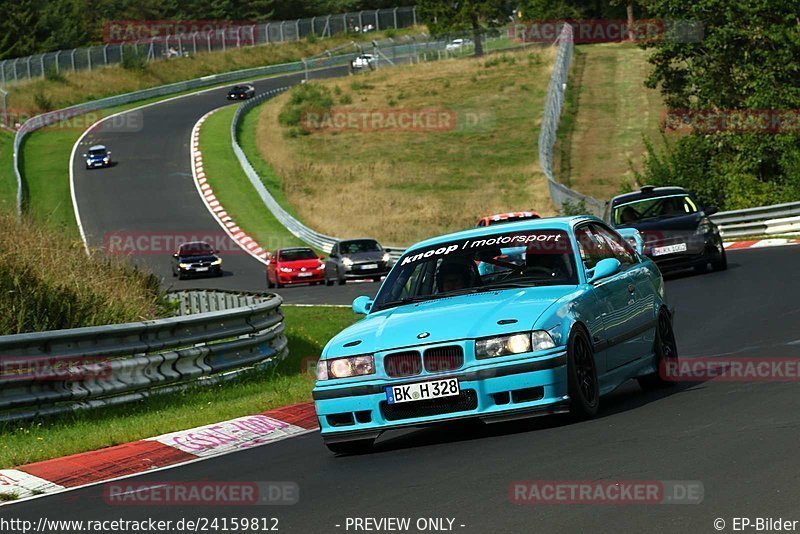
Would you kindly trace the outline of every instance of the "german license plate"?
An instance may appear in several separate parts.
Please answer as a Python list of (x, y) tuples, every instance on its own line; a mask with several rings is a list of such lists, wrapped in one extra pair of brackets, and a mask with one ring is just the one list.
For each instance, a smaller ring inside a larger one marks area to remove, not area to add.
[(309, 277), (313, 275), (313, 273), (307, 272), (300, 272), (302, 273), (298, 273), (298, 277)]
[(207, 267), (199, 267), (195, 269), (198, 272), (204, 272), (209, 270), (209, 268)]
[(456, 396), (460, 394), (460, 387), (457, 379), (453, 378), (412, 384), (400, 385), (386, 387), (387, 400), (389, 404), (408, 402), (439, 398), (445, 397)]
[(658, 256), (680, 252), (683, 252), (687, 250), (687, 244), (683, 243), (676, 244), (662, 247), (657, 247), (653, 249), (653, 255)]
[(377, 269), (379, 265), (375, 264), (365, 264), (361, 266), (361, 269)]

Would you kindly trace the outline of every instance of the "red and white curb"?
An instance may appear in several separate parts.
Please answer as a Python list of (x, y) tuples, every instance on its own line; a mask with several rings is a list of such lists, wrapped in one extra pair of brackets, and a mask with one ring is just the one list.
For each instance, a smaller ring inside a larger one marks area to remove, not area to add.
[(229, 215), (215, 195), (208, 181), (204, 170), (202, 153), (199, 146), (201, 126), (209, 116), (220, 108), (209, 112), (200, 118), (193, 128), (191, 135), (191, 149), (190, 149), (192, 172), (197, 190), (210, 213), (217, 221), (229, 237), (235, 242), (246, 252), (262, 263), (266, 264), (267, 250), (260, 246), (254, 239), (247, 235)]
[(752, 248), (766, 248), (780, 246), (796, 245), (800, 244), (800, 240), (794, 239), (772, 238), (768, 239), (754, 240), (747, 241), (725, 242), (724, 246), (726, 250), (736, 250)]
[(266, 411), (262, 413), (146, 439), (103, 449), (40, 462), (0, 471), (0, 495), (10, 495), (16, 498), (0, 504), (10, 504), (40, 495), (55, 493), (174, 467), (274, 443), (318, 430), (318, 422), (313, 403), (307, 402)]

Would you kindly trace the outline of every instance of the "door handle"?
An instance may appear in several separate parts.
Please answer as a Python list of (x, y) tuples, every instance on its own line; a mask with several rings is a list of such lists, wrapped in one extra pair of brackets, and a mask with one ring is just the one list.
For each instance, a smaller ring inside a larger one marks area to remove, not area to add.
[(633, 284), (629, 284), (628, 287), (628, 291), (633, 294), (634, 292), (635, 294), (635, 286)]

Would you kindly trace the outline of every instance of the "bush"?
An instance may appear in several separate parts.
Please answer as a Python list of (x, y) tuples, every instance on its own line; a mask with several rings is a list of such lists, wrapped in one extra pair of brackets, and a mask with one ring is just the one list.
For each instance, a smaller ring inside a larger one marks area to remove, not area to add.
[(135, 70), (142, 71), (147, 68), (147, 55), (142, 52), (137, 46), (124, 46), (122, 49), (122, 56), (121, 67), (127, 70)]
[(722, 133), (701, 135), (696, 133), (679, 138), (674, 144), (664, 140), (665, 148), (658, 153), (651, 142), (646, 141), (646, 154), (643, 172), (636, 174), (637, 183), (661, 186), (673, 185), (686, 188), (695, 194), (703, 204), (716, 206), (725, 211), (795, 201), (800, 195), (800, 138), (795, 135), (783, 134), (779, 135)]
[(62, 83), (66, 83), (66, 78), (63, 73), (62, 73), (54, 66), (50, 66), (45, 69), (44, 74), (45, 79), (49, 81), (57, 82)]
[(65, 241), (63, 233), (45, 229), (30, 220), (20, 224), (11, 215), (0, 215), (0, 293), (0, 335), (128, 322), (154, 318), (170, 314), (173, 308), (165, 299), (159, 287), (158, 278), (98, 252), (91, 257), (86, 256), (82, 243)]
[(308, 112), (312, 112), (321, 113), (328, 112), (334, 103), (332, 92), (328, 87), (312, 83), (306, 83), (294, 87), (291, 91), (289, 100), (284, 106), (279, 114), (279, 121), (283, 126), (294, 127), (300, 126), (302, 121), (303, 115)]
[(54, 104), (51, 98), (47, 96), (41, 88), (36, 88), (33, 93), (34, 102), (37, 107), (38, 108), (43, 111), (50, 111), (54, 109)]
[(584, 200), (573, 202), (566, 200), (562, 205), (560, 212), (561, 216), (567, 216), (584, 215), (589, 213), (586, 204)]

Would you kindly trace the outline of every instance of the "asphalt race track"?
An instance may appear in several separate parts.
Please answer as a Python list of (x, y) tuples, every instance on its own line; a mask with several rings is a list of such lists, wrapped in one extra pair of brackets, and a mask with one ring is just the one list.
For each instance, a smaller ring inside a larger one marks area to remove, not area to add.
[[(263, 447), (136, 478), (137, 482), (209, 480), (240, 481), (295, 481), (300, 487), (300, 503), (290, 506), (231, 508), (110, 506), (104, 503), (102, 485), (16, 504), (0, 510), (0, 515), (36, 521), (42, 516), (52, 519), (172, 519), (206, 517), (278, 517), (280, 532), (302, 534), (343, 532), (346, 517), (454, 517), (456, 533), (538, 532), (714, 532), (713, 520), (723, 517), (730, 527), (732, 516), (800, 519), (798, 436), (800, 429), (797, 382), (686, 383), (660, 392), (645, 394), (631, 381), (603, 400), (599, 418), (577, 424), (557, 416), (488, 426), (463, 424), (383, 435), (373, 455), (334, 458), (314, 433)], [(800, 292), (797, 273), (800, 269), (800, 247), (733, 251), (728, 272), (671, 277), (667, 283), (668, 297), (676, 307), (676, 334), (681, 356), (689, 358), (722, 354), (758, 358), (800, 356)], [(689, 480), (703, 482), (705, 499), (699, 505), (517, 505), (509, 503), (509, 484), (519, 480), (600, 480)]]
[[(78, 148), (73, 164), (75, 195), (82, 225), (90, 246), (108, 248), (132, 238), (142, 238), (144, 244), (129, 256), (132, 262), (146, 266), (162, 278), (164, 286), (171, 289), (206, 288), (259, 291), (266, 291), (265, 266), (244, 252), (225, 235), (221, 227), (208, 212), (197, 191), (191, 174), (189, 137), (194, 124), (208, 111), (230, 104), (226, 99), (228, 86), (193, 95), (174, 99), (125, 113), (85, 137)], [(175, 238), (195, 235), (221, 237), (224, 274), (221, 278), (201, 278), (179, 281), (171, 276), (170, 257), (175, 248), (169, 245)], [(374, 295), (379, 284), (371, 282), (330, 287), (297, 286), (278, 291), (288, 303), (323, 304), (349, 304), (357, 296), (364, 294)], [(86, 170), (81, 155), (93, 144), (105, 144), (112, 153), (113, 166), (105, 169)], [(265, 79), (254, 83), (257, 93), (298, 83), (304, 78), (301, 73)], [(312, 78), (346, 75), (346, 66), (310, 72)]]

